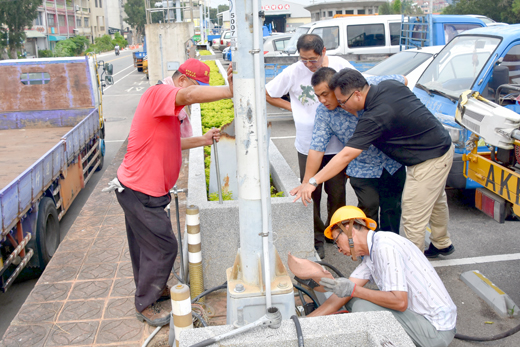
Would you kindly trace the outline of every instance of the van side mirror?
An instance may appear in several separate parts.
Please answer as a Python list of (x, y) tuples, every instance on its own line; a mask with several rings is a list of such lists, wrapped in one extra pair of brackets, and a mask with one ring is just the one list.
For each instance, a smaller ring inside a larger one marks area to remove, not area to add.
[(290, 47), (288, 48), (284, 51), (282, 51), (288, 54), (295, 54), (297, 52), (297, 48), (295, 47)]
[(109, 75), (106, 75), (105, 77), (105, 81), (107, 85), (113, 85), (114, 83), (114, 81), (113, 76)]
[(113, 73), (113, 65), (109, 63), (105, 63), (103, 66), (103, 68), (107, 75), (111, 76)]

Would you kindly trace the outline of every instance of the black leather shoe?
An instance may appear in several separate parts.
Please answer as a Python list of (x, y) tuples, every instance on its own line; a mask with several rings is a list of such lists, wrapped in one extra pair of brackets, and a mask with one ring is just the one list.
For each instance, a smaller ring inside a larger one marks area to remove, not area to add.
[(323, 260), (325, 257), (325, 251), (324, 246), (325, 245), (321, 244), (315, 247), (316, 251), (321, 259)]
[(440, 255), (446, 256), (452, 254), (455, 250), (455, 246), (454, 248), (453, 244), (446, 248), (441, 249), (437, 249), (433, 244), (434, 243), (430, 243), (429, 249), (425, 250), (424, 255), (428, 258), (435, 258), (439, 256)]

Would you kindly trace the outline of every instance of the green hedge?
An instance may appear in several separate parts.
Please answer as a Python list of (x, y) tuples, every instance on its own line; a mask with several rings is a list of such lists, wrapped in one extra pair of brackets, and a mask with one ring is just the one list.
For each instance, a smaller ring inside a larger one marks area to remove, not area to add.
[[(234, 118), (234, 107), (232, 99), (225, 99), (219, 101), (201, 104), (201, 120), (203, 132), (204, 134), (213, 127), (220, 128), (224, 125), (231, 123)], [(210, 79), (209, 84), (212, 86), (220, 86), (225, 84), (225, 80), (220, 73), (215, 61), (204, 61), (210, 68)], [(211, 155), (211, 146), (204, 147), (206, 184), (207, 189), (209, 189), (209, 182)], [(283, 197), (285, 193), (276, 191), (271, 178), (271, 197)], [(223, 192), (223, 200), (232, 200), (232, 192)], [(218, 193), (213, 193), (208, 196), (209, 201), (218, 201)]]

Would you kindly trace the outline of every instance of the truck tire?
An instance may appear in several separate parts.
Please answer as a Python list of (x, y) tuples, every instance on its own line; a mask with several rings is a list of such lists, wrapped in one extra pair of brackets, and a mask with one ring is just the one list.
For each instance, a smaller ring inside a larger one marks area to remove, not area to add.
[(51, 259), (58, 247), (60, 242), (60, 234), (58, 214), (53, 200), (49, 197), (45, 197), (39, 202), (39, 207), (35, 239), (36, 243), (35, 256), (38, 260), (40, 269), (43, 270)]
[(102, 170), (104, 164), (105, 148), (105, 144), (103, 139), (100, 139), (100, 144), (99, 142), (100, 150), (99, 148), (100, 154), (99, 164), (95, 171), (97, 172)]

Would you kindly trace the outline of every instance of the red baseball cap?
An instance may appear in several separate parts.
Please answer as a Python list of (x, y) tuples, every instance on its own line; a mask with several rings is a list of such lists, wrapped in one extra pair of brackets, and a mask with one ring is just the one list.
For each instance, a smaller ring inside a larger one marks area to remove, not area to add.
[(192, 79), (196, 80), (200, 85), (209, 86), (210, 69), (208, 65), (194, 58), (190, 58), (183, 63), (179, 68), (178, 71), (183, 74)]

